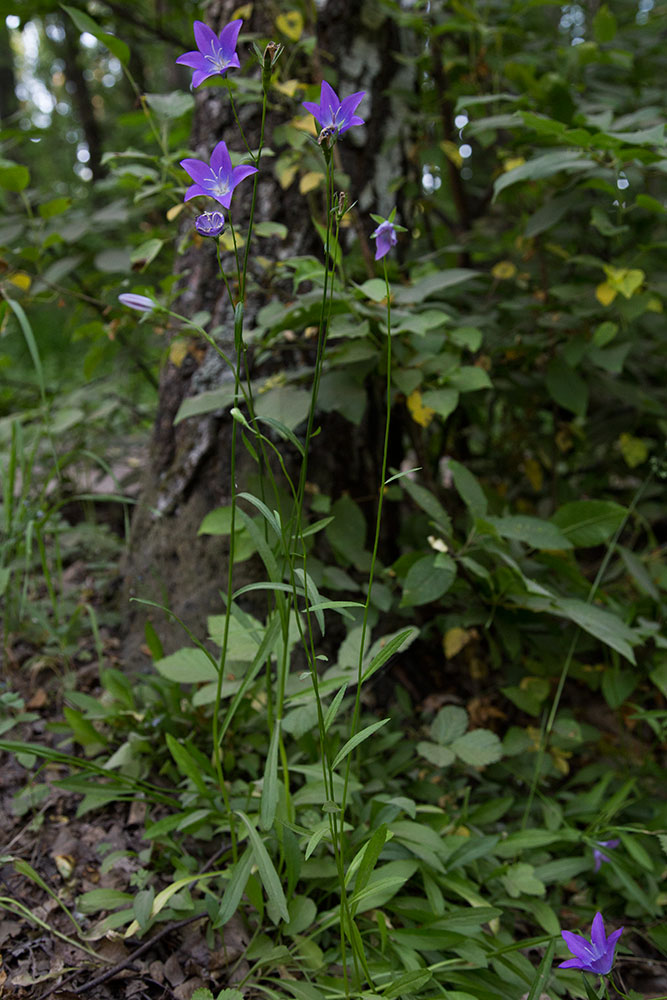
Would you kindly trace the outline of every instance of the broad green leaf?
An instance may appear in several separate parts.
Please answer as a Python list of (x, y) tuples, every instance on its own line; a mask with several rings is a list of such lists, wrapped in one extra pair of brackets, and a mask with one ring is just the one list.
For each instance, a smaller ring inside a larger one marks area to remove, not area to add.
[(523, 542), (533, 548), (543, 550), (555, 550), (568, 549), (572, 547), (572, 542), (554, 524), (549, 521), (527, 515), (515, 515), (500, 517), (485, 517), (486, 522), (492, 525), (501, 536)]
[(479, 271), (459, 268), (451, 268), (435, 272), (419, 280), (413, 286), (396, 286), (393, 291), (394, 299), (397, 304), (417, 304), (422, 302), (431, 295), (449, 288), (471, 280), (479, 275)]
[(524, 894), (531, 895), (544, 895), (546, 891), (545, 884), (535, 877), (535, 870), (532, 865), (525, 863), (518, 863), (510, 866), (506, 873), (500, 878), (509, 895), (516, 898)]
[(289, 385), (281, 385), (255, 397), (255, 409), (258, 416), (276, 420), (292, 431), (307, 419), (311, 402), (311, 392)]
[(144, 97), (148, 105), (156, 114), (160, 118), (164, 120), (176, 119), (193, 110), (195, 102), (191, 94), (180, 91), (173, 91), (169, 93), (146, 93)]
[(129, 65), (130, 51), (127, 44), (115, 36), (104, 32), (94, 20), (82, 10), (61, 4), (62, 9), (68, 14), (80, 32), (91, 34), (106, 46), (119, 60), (124, 65)]
[(410, 567), (403, 583), (403, 595), (399, 607), (411, 607), (421, 605), (435, 601), (449, 590), (456, 576), (456, 564), (451, 558), (438, 553), (438, 555), (430, 555), (422, 557)]
[(20, 164), (9, 164), (5, 161), (0, 166), (0, 187), (8, 191), (16, 193), (23, 191), (28, 185), (30, 181), (30, 174), (28, 168)]
[(465, 733), (469, 725), (468, 715), (465, 709), (459, 706), (447, 705), (440, 709), (430, 727), (430, 735), (435, 742), (444, 746), (451, 744), (453, 740), (457, 739)]
[(454, 740), (450, 745), (450, 749), (467, 764), (474, 766), (482, 766), (498, 762), (502, 757), (502, 745), (498, 736), (493, 731), (482, 729), (476, 729), (468, 732)]
[(565, 504), (556, 511), (551, 520), (572, 545), (579, 547), (594, 546), (605, 543), (620, 526), (627, 514), (626, 509), (620, 505), (611, 501), (595, 500), (580, 500)]
[(234, 401), (235, 392), (233, 384), (227, 384), (218, 389), (205, 392), (183, 400), (174, 419), (174, 425), (189, 417), (226, 410)]
[(588, 387), (582, 378), (567, 364), (560, 358), (554, 358), (549, 364), (546, 374), (545, 383), (551, 397), (558, 405), (580, 417), (585, 417), (588, 404)]
[(450, 459), (446, 467), (452, 475), (455, 487), (461, 498), (474, 517), (484, 517), (487, 510), (487, 502), (483, 491), (476, 477), (464, 466), (460, 463)]
[(640, 641), (637, 634), (616, 615), (611, 612), (577, 599), (559, 598), (554, 604), (555, 613), (562, 614), (580, 626), (584, 630), (623, 655), (632, 663), (636, 662), (632, 647)]
[(191, 647), (186, 647), (155, 662), (154, 666), (158, 673), (170, 680), (180, 683), (197, 683), (217, 680), (217, 670), (213, 662), (202, 650)]
[(452, 533), (452, 526), (450, 518), (440, 503), (430, 490), (407, 477), (403, 477), (400, 482), (401, 486), (421, 509), (433, 520), (438, 527), (448, 535)]
[(344, 495), (333, 504), (331, 510), (334, 520), (325, 529), (325, 533), (329, 542), (336, 553), (342, 560), (344, 565), (351, 563), (362, 572), (369, 564), (369, 555), (365, 551), (366, 529), (366, 522), (360, 507), (349, 496)]
[(449, 748), (436, 743), (425, 741), (419, 741), (416, 748), (418, 753), (435, 766), (441, 768), (447, 767), (455, 761), (456, 757), (455, 753)]

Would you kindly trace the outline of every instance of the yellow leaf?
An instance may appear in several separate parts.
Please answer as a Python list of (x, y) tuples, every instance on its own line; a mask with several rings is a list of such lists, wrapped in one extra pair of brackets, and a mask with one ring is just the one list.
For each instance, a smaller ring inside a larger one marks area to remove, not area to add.
[(174, 366), (178, 368), (180, 367), (188, 352), (188, 345), (186, 341), (182, 339), (177, 339), (172, 342), (169, 349), (169, 360)]
[(516, 266), (510, 261), (506, 260), (496, 263), (492, 269), (492, 273), (493, 277), (499, 280), (507, 280), (513, 278), (517, 272)]
[(181, 212), (185, 208), (185, 203), (180, 203), (170, 207), (166, 214), (167, 221), (173, 221)]
[(640, 269), (636, 269), (616, 268), (610, 265), (602, 265), (607, 277), (608, 284), (617, 292), (621, 293), (625, 298), (629, 299), (639, 290), (645, 279), (645, 273)]
[(529, 458), (524, 461), (524, 471), (531, 485), (536, 492), (541, 491), (543, 483), (543, 472), (541, 464), (535, 458)]
[(656, 296), (652, 296), (649, 301), (647, 307), (647, 311), (659, 313), (663, 313), (663, 308), (662, 301)]
[(419, 390), (414, 390), (407, 398), (407, 405), (413, 419), (422, 427), (427, 427), (432, 420), (435, 414), (434, 410), (423, 405), (422, 400), (422, 396)]
[(504, 172), (508, 172), (524, 164), (526, 160), (522, 157), (515, 157), (505, 160), (503, 166)]
[(610, 305), (614, 300), (616, 298), (617, 292), (608, 282), (603, 282), (596, 287), (595, 295), (600, 304), (606, 307)]
[[(226, 231), (219, 239), (220, 247), (226, 251), (233, 252), (235, 247), (234, 238), (231, 231)], [(245, 242), (242, 236), (236, 231), (236, 248), (240, 250), (244, 245)]]
[(245, 3), (234, 10), (229, 20), (242, 19), (247, 20), (251, 17), (253, 9), (253, 3)]
[(309, 171), (301, 177), (299, 184), (299, 190), (300, 194), (304, 195), (320, 186), (325, 180), (323, 173)]
[(472, 634), (466, 630), (460, 627), (453, 627), (448, 629), (443, 638), (443, 646), (446, 658), (450, 659), (459, 653), (470, 640), (472, 638)]
[(281, 157), (277, 162), (275, 166), (275, 171), (282, 189), (285, 190), (291, 186), (298, 172), (298, 164), (294, 163), (290, 163), (288, 159)]
[(31, 278), (26, 272), (19, 271), (9, 277), (9, 281), (14, 285), (23, 291), (29, 290), (31, 283)]
[(459, 148), (456, 143), (449, 140), (444, 140), (440, 142), (440, 147), (443, 151), (449, 160), (455, 164), (460, 169), (463, 164), (463, 158), (460, 153)]
[(291, 79), (284, 82), (273, 81), (273, 85), (276, 90), (288, 97), (294, 97), (296, 91), (304, 86), (299, 80)]
[(314, 117), (311, 115), (304, 115), (304, 116), (293, 118), (290, 123), (290, 126), (299, 130), (304, 131), (316, 137), (317, 137), (318, 133), (315, 123)]
[(648, 448), (645, 441), (630, 434), (625, 432), (620, 435), (618, 442), (619, 447), (624, 460), (630, 468), (634, 468), (644, 462), (648, 456)]
[(297, 42), (302, 35), (304, 24), (304, 20), (302, 15), (299, 11), (293, 10), (278, 16), (275, 23), (278, 30), (293, 42)]

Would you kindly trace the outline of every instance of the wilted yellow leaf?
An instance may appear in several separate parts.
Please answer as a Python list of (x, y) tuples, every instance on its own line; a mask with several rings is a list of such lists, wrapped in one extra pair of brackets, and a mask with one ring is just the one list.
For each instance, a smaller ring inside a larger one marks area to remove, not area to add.
[(407, 405), (410, 413), (414, 420), (422, 427), (427, 427), (432, 420), (436, 411), (423, 405), (422, 396), (419, 390), (414, 390), (407, 398)]
[(527, 161), (522, 157), (515, 157), (505, 160), (503, 166), (504, 172), (508, 172), (522, 165)]
[(614, 300), (618, 292), (607, 282), (603, 282), (596, 287), (595, 295), (600, 304), (606, 307), (610, 305)]
[(511, 261), (503, 260), (494, 265), (492, 272), (493, 277), (500, 280), (507, 280), (513, 278), (517, 272), (517, 268)]
[(320, 186), (326, 179), (322, 173), (313, 171), (309, 171), (300, 178), (299, 187), (300, 194), (304, 195)]
[(541, 464), (535, 458), (529, 458), (524, 461), (524, 471), (531, 485), (536, 492), (538, 492), (542, 489), (543, 481), (543, 472)]
[(177, 204), (170, 207), (166, 214), (167, 221), (173, 221), (182, 211), (185, 207), (185, 203), (181, 203)]
[(180, 367), (188, 352), (188, 346), (186, 341), (182, 339), (177, 339), (172, 342), (169, 349), (169, 361), (176, 367)]
[(618, 443), (621, 452), (625, 462), (630, 468), (634, 468), (644, 462), (648, 456), (648, 448), (645, 441), (630, 434), (625, 432), (619, 436)]
[(472, 634), (468, 631), (460, 627), (453, 627), (447, 630), (443, 638), (443, 648), (447, 659), (450, 659), (459, 653), (472, 638)]
[(14, 285), (23, 291), (27, 291), (31, 285), (31, 278), (27, 273), (20, 271), (13, 274), (9, 277), (9, 281)]
[(463, 157), (462, 157), (457, 144), (449, 140), (444, 140), (440, 142), (440, 147), (443, 151), (449, 160), (455, 164), (460, 169), (463, 164)]
[(242, 19), (247, 20), (251, 17), (253, 9), (253, 3), (245, 3), (234, 10), (229, 20)]
[(278, 30), (293, 42), (297, 42), (302, 35), (304, 24), (304, 20), (302, 15), (299, 11), (293, 10), (278, 16), (275, 23)]

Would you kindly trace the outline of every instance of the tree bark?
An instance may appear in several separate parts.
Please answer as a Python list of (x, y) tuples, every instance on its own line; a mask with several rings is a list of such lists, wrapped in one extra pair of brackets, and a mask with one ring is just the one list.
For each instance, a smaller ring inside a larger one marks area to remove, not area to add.
[[(227, 539), (196, 535), (204, 515), (230, 501), (229, 457), (232, 422), (226, 414), (190, 418), (174, 426), (174, 417), (184, 399), (218, 387), (231, 377), (212, 349), (195, 343), (180, 366), (168, 361), (161, 375), (158, 411), (139, 505), (134, 516), (131, 544), (124, 572), (124, 598), (147, 598), (167, 606), (199, 635), (205, 634), (206, 615), (221, 612), (220, 591), (226, 588)], [(404, 172), (398, 115), (385, 91), (400, 71), (392, 54), (401, 47), (394, 23), (371, 4), (352, 0), (331, 0), (318, 10), (317, 30), (319, 65), (341, 95), (365, 89), (367, 95), (359, 110), (367, 125), (349, 131), (335, 147), (336, 165), (350, 177), (350, 201), (357, 201), (365, 222), (356, 229), (366, 242), (372, 226), (367, 212), (389, 213), (393, 203), (388, 182)], [(346, 491), (364, 504), (370, 523), (374, 516), (383, 428), (383, 403), (381, 393), (356, 427), (336, 413), (318, 415), (319, 434), (309, 461), (308, 479), (322, 492), (336, 498)], [(256, 220), (282, 221), (289, 228), (286, 241), (262, 241), (262, 256), (277, 259), (308, 253), (322, 256), (322, 246), (309, 215), (324, 216), (316, 196), (300, 196), (296, 182), (283, 191), (268, 158), (261, 163)], [(191, 247), (180, 261), (181, 293), (177, 311), (189, 316), (203, 309), (211, 314), (210, 329), (218, 328), (220, 345), (229, 356), (233, 354), (233, 314), (218, 273), (213, 241), (205, 241), (203, 246)], [(233, 151), (242, 148), (225, 89), (203, 88), (197, 94), (191, 146), (197, 156), (207, 160), (214, 145), (223, 138)], [(133, 602), (124, 658), (135, 664), (147, 615), (153, 620), (167, 651), (185, 644), (183, 632), (160, 615)], [(262, 269), (251, 264), (251, 285), (245, 308), (246, 329), (252, 329), (258, 310), (287, 291), (268, 287)], [(275, 149), (273, 130), (304, 110), (278, 96), (267, 117), (266, 145)], [(243, 105), (239, 112), (250, 146), (257, 145), (259, 134), (259, 105)], [(249, 214), (251, 179), (236, 189), (232, 209), (242, 228)], [(217, 0), (207, 11), (209, 23), (218, 32), (230, 18), (234, 0)], [(264, 5), (257, 5), (248, 29), (268, 39), (274, 32)], [(313, 347), (298, 334), (297, 363), (313, 364)], [(291, 68), (291, 74), (318, 83), (322, 74), (304, 67)], [(236, 479), (241, 490), (255, 468), (243, 460)], [(241, 586), (258, 568), (251, 562), (241, 564), (237, 586)], [(280, 358), (267, 363), (275, 370)]]

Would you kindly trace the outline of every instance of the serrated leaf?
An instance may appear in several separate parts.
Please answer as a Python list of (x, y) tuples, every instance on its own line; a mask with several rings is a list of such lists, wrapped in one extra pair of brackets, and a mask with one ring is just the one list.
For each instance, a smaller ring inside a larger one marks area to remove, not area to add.
[(465, 733), (469, 725), (468, 715), (465, 709), (459, 706), (448, 705), (440, 709), (430, 727), (430, 733), (433, 740), (437, 743), (443, 745), (448, 745)]
[(447, 747), (434, 743), (426, 741), (420, 741), (417, 745), (417, 749), (418, 753), (435, 766), (444, 768), (453, 763), (457, 756)]

